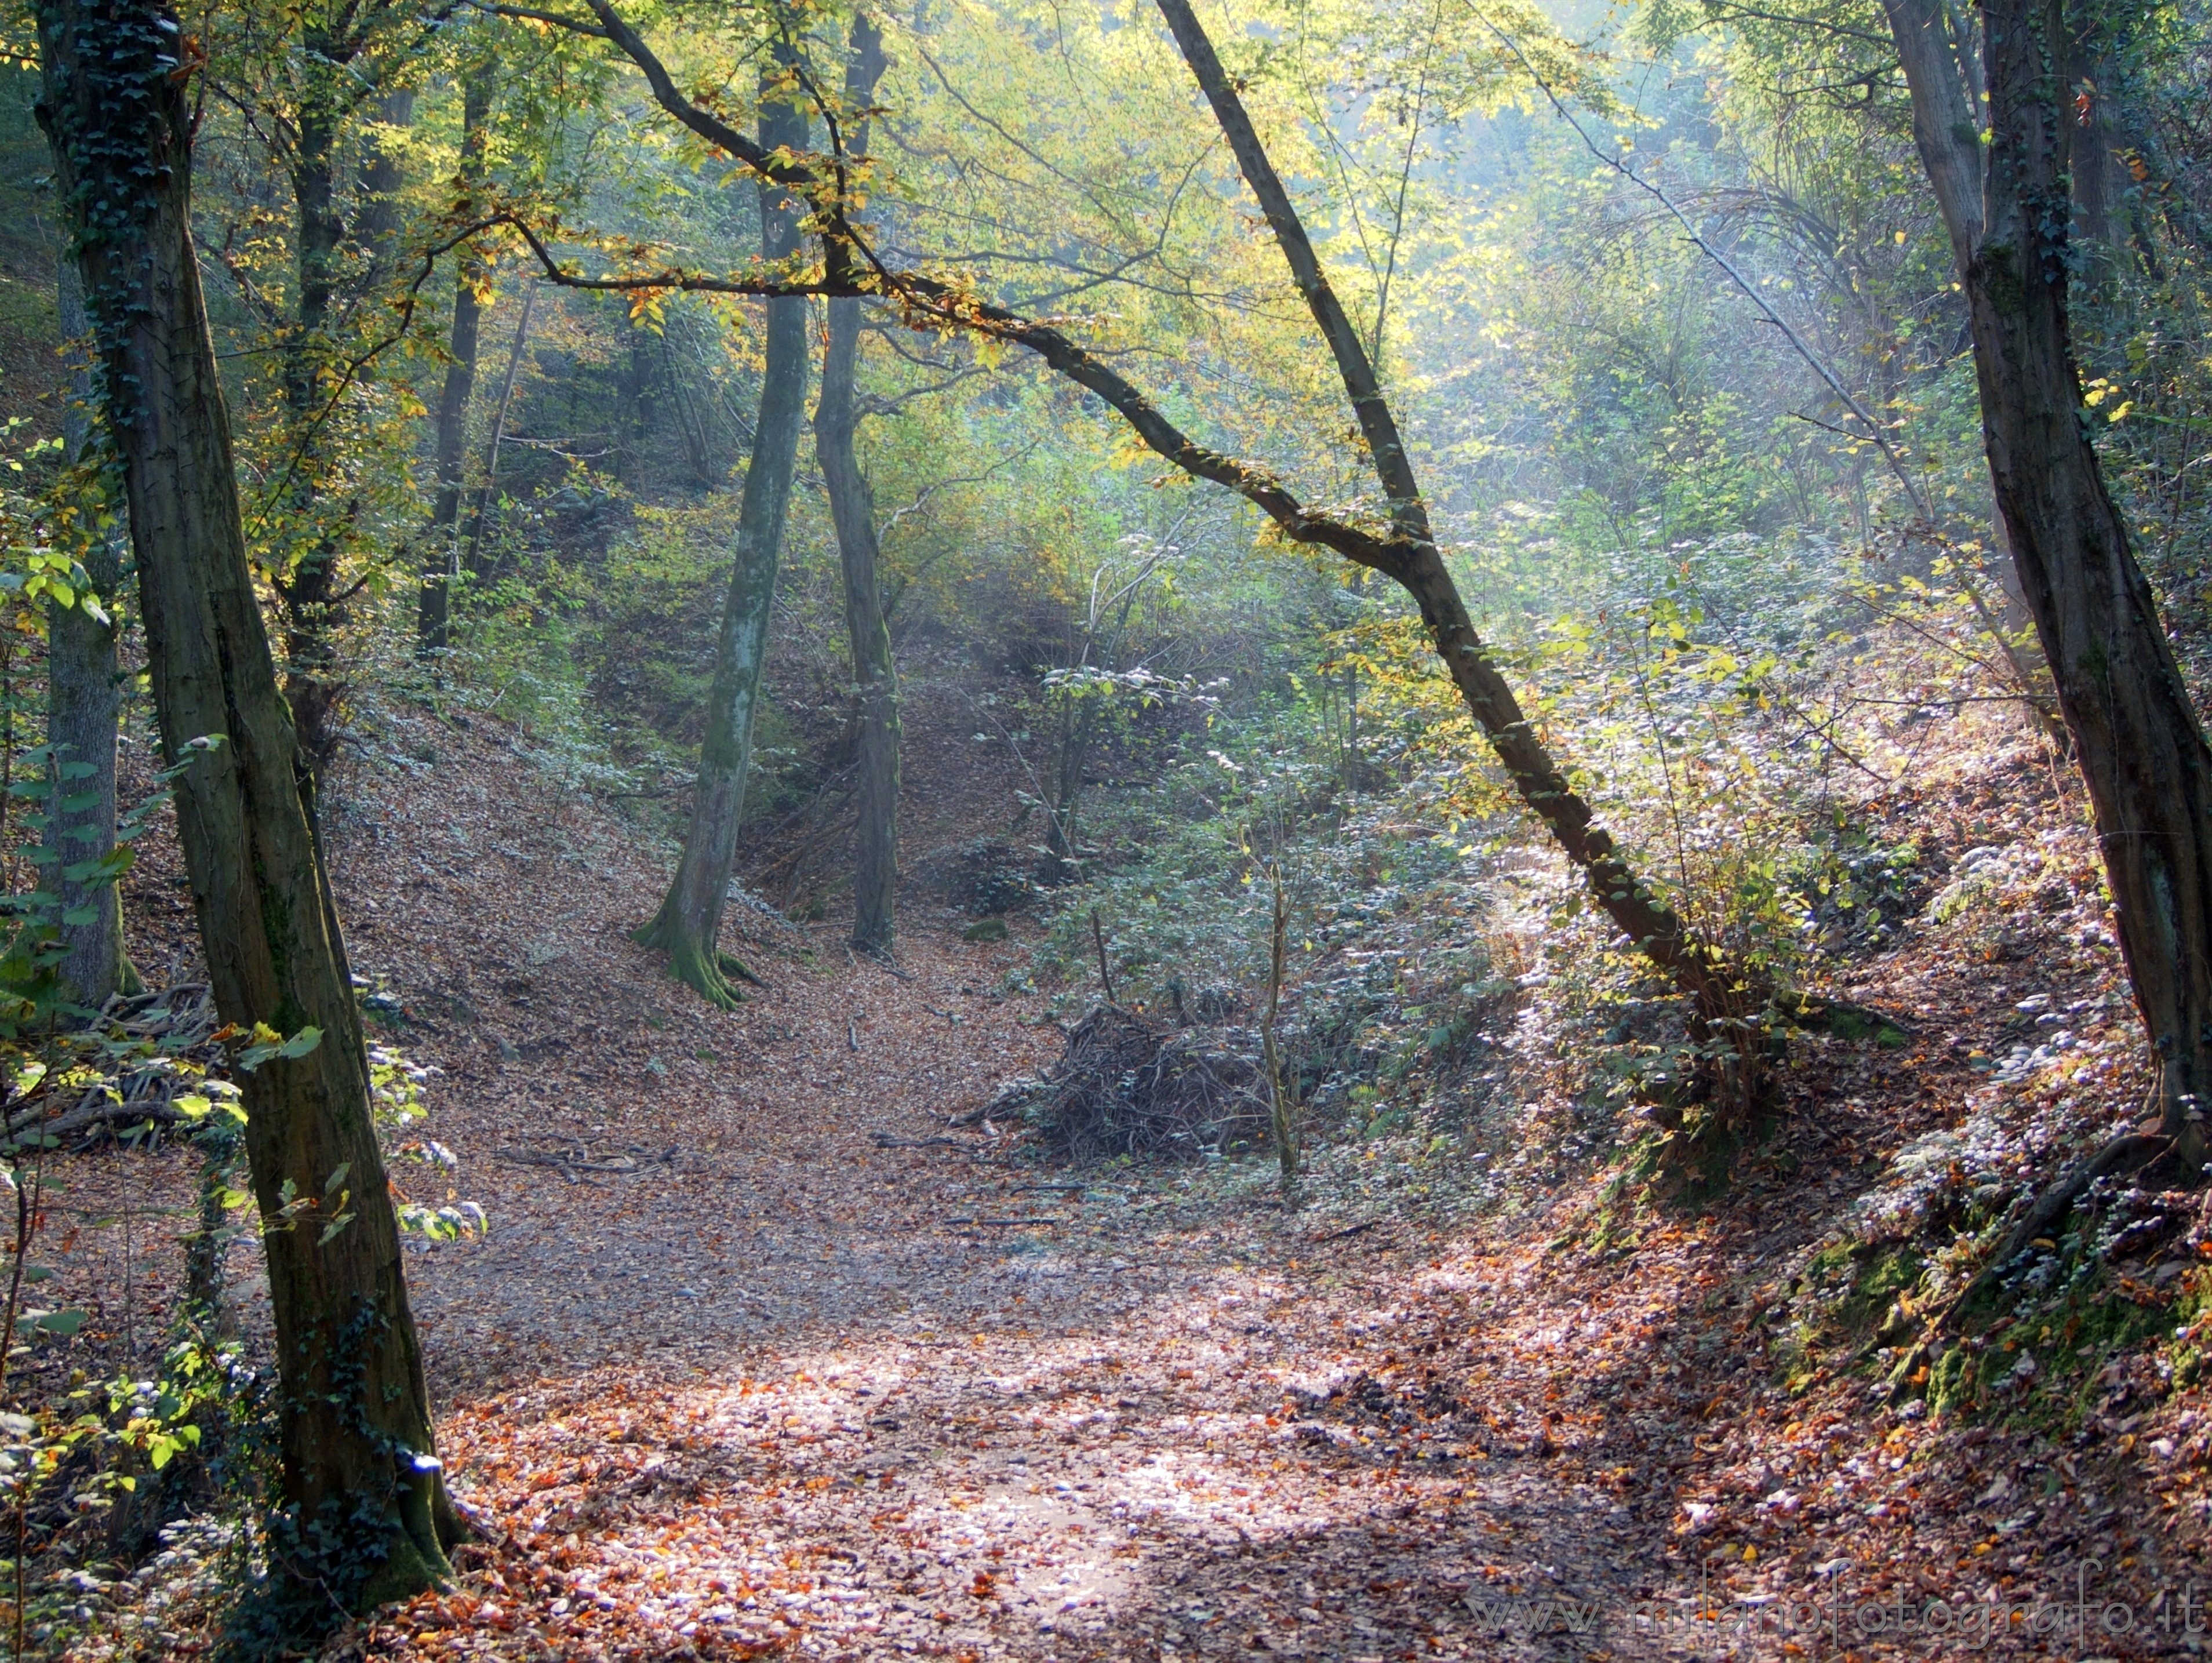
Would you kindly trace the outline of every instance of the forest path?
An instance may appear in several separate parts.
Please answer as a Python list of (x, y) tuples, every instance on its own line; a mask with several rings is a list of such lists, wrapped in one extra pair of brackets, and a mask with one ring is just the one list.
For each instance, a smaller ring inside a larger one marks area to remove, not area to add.
[[(490, 1209), (490, 1241), (410, 1250), (409, 1272), (455, 1491), (488, 1526), (459, 1595), (421, 1602), (344, 1642), (353, 1655), (743, 1656), (757, 1645), (819, 1658), (1160, 1659), (1267, 1652), (1327, 1659), (1584, 1656), (1583, 1599), (1607, 1607), (1604, 1643), (1620, 1657), (1655, 1538), (1568, 1448), (1583, 1441), (1567, 1407), (1599, 1371), (1577, 1368), (1573, 1308), (1552, 1299), (1540, 1257), (1423, 1235), (1398, 1221), (1357, 1230), (1279, 1208), (1259, 1166), (1069, 1171), (1037, 1166), (988, 1129), (947, 1130), (945, 1119), (1059, 1049), (1036, 999), (998, 992), (1021, 944), (965, 943), (954, 920), (909, 903), (896, 974), (847, 954), (830, 926), (803, 933), (748, 913), (749, 951), (769, 986), (735, 1014), (708, 1011), (623, 933), (651, 909), (662, 859), (619, 822), (520, 770), (484, 727), (458, 736), (424, 721), (423, 761), (403, 792), (364, 792), (336, 819), (338, 871), (359, 965), (386, 972), (410, 1054), (439, 1065), (430, 1131), (459, 1155), (457, 1191)], [(1425, 1356), (1478, 1345), (1498, 1388), (1479, 1407), (1455, 1398)]]

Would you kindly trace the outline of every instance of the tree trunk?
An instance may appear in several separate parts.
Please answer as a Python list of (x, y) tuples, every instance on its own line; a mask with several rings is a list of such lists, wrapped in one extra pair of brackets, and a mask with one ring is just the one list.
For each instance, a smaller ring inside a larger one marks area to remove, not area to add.
[(336, 200), (341, 107), (331, 80), (337, 66), (332, 51), (311, 32), (304, 46), (308, 88), (297, 115), (291, 182), (295, 202), (296, 307), (284, 340), (283, 391), (289, 432), (286, 464), (291, 476), (286, 494), (298, 555), (279, 566), (273, 584), (282, 604), (286, 672), (284, 686), (302, 752), (318, 773), (333, 748), (338, 674), (332, 638), (338, 622), (337, 537), (319, 522), (319, 501), (328, 452), (323, 407), (328, 398), (323, 374), (331, 350), (328, 331), (336, 287), (336, 261), (345, 228)]
[[(137, 992), (140, 980), (125, 955), (118, 884), (110, 876), (70, 877), (89, 864), (104, 862), (114, 850), (117, 813), (117, 730), (121, 704), (117, 645), (124, 563), (117, 534), (94, 525), (82, 556), (87, 574), (112, 620), (103, 623), (77, 606), (51, 611), (48, 629), (48, 739), (55, 757), (45, 839), (58, 910), (62, 956), (58, 968), (65, 997), (95, 1010), (114, 992)], [(73, 264), (64, 259), (58, 276), (61, 331), (73, 343), (87, 333), (81, 281)], [(84, 461), (91, 434), (81, 407), (89, 404), (92, 380), (88, 367), (76, 373), (65, 436), (69, 458)]]
[[(402, 222), (400, 196), (406, 182), (399, 149), (390, 143), (386, 132), (379, 131), (369, 137), (359, 179), (362, 204), (356, 227), (360, 243), (370, 259), (374, 282), (384, 282), (392, 276), (400, 245), (398, 234)], [(416, 95), (412, 89), (402, 88), (387, 92), (379, 101), (375, 118), (382, 129), (404, 130), (411, 124)]]
[[(655, 919), (637, 933), (637, 940), (667, 953), (671, 972), (718, 1005), (729, 1009), (742, 997), (731, 980), (743, 968), (719, 950), (719, 933), (740, 824), (754, 713), (767, 647), (774, 591), (805, 404), (808, 355), (805, 300), (786, 296), (768, 300), (765, 370), (751, 460), (744, 483), (731, 583), (722, 621), (691, 821), (678, 873)], [(772, 185), (760, 190), (763, 253), (770, 264), (787, 259), (799, 247), (801, 216), (797, 202)], [(802, 150), (808, 143), (808, 118), (803, 108), (767, 102), (761, 112), (760, 143)]]
[[(438, 406), (435, 440), (437, 488), (419, 595), (416, 648), (418, 656), (433, 659), (446, 651), (449, 636), (450, 584), (460, 575), (459, 515), (465, 480), (467, 417), (477, 366), (480, 314), (476, 287), (482, 276), (466, 245), (459, 252), (453, 320), (448, 338), (449, 360)], [(471, 72), (465, 83), (460, 172), (463, 193), (472, 193), (483, 180), (495, 67), (488, 63)]]
[(270, 1545), (272, 1570), (297, 1598), (291, 1620), (304, 1629), (327, 1628), (336, 1612), (431, 1587), (448, 1575), (443, 1550), (459, 1533), (441, 1481), (343, 939), (305, 797), (306, 776), (261, 619), (240, 511), (223, 398), (190, 234), (191, 111), (178, 17), (158, 0), (40, 0), (37, 14), (44, 82), (39, 116), (48, 134), (97, 343), (96, 390), (118, 451), (164, 751), (184, 768), (174, 786), (178, 826), (216, 1007), (225, 1023), (321, 1035), (302, 1055), (274, 1057), (242, 1077), (247, 1151), (264, 1228), (274, 1320), (285, 1514)]
[[(1363, 345), (1328, 283), (1301, 222), (1207, 36), (1186, 0), (1157, 2), (1261, 208), (1292, 276), (1334, 356), (1391, 511), (1394, 536), (1366, 561), (1396, 582), (1414, 599), (1437, 651), (1520, 796), (1582, 875), (1592, 898), (1624, 934), (1692, 1000), (1700, 1027), (1735, 1030), (1755, 1013), (1765, 997), (1709, 945), (1697, 939), (1670, 906), (1639, 879), (1538, 737), (1476, 631), (1436, 543), (1408, 452)], [(1733, 1108), (1747, 1107), (1752, 1092), (1741, 1080), (1728, 1092)], [(1750, 1051), (1738, 1046), (1739, 1066), (1749, 1067)]]
[[(897, 678), (882, 599), (872, 495), (854, 452), (855, 398), (861, 301), (841, 298), (828, 302), (828, 337), (815, 426), (817, 454), (839, 543), (859, 726), (858, 824), (855, 835), (854, 946), (880, 952), (890, 950), (894, 938), (901, 733)], [(849, 112), (868, 108), (884, 64), (880, 30), (866, 15), (856, 15), (852, 27), (843, 107)], [(850, 154), (865, 155), (868, 124), (855, 118), (846, 137)]]
[[(2087, 782), (2137, 1007), (2161, 1065), (2160, 1128), (2193, 1171), (2207, 1153), (2201, 1102), (2212, 1085), (2212, 756), (2089, 436), (2069, 331), (2069, 112), (2060, 108), (2060, 71), (2070, 44), (2061, 7), (2033, 0), (1984, 0), (1984, 55), (1990, 122), (1979, 222), (1946, 196), (1984, 148), (1973, 128), (1916, 119), (1916, 135), (1948, 222), (1968, 225), (1959, 267), (1970, 311), (1987, 453), (2008, 538)], [(1888, 10), (1917, 108), (1948, 96), (1942, 62), (1915, 50), (1929, 0), (1890, 0)]]
[(481, 570), (481, 554), (489, 508), (495, 497), (497, 471), (519, 370), (529, 337), (538, 285), (534, 282), (523, 286), (521, 309), (511, 343), (487, 442), (483, 480), (477, 491), (468, 537), (466, 554), (459, 568), (472, 574)]
[(817, 447), (839, 542), (859, 725), (859, 822), (855, 835), (855, 914), (853, 939), (854, 946), (882, 952), (893, 943), (901, 759), (901, 725), (897, 678), (881, 596), (872, 495), (854, 455), (853, 404), (861, 301), (842, 298), (830, 301), (823, 391), (816, 416)]

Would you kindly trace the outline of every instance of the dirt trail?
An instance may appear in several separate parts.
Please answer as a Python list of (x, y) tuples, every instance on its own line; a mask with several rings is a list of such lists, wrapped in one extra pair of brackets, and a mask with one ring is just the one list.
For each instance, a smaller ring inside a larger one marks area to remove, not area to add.
[[(1558, 1458), (1577, 1435), (1533, 1406), (1569, 1362), (1556, 1333), (1490, 1332), (1502, 1367), (1527, 1353), (1529, 1413), (1518, 1423), (1460, 1405), (1419, 1356), (1462, 1343), (1449, 1317), (1481, 1278), (1397, 1223), (1316, 1241), (1342, 1221), (1284, 1214), (1259, 1172), (1144, 1168), (1078, 1175), (1029, 1164), (997, 1126), (947, 1131), (945, 1120), (1058, 1048), (1036, 999), (997, 992), (1022, 944), (968, 944), (953, 918), (909, 901), (897, 974), (847, 955), (830, 926), (802, 933), (751, 912), (739, 924), (768, 988), (735, 1015), (708, 1011), (622, 933), (654, 900), (659, 858), (617, 822), (531, 773), (487, 724), (462, 735), (426, 721), (398, 744), (411, 777), (368, 775), (334, 816), (333, 845), (358, 968), (385, 976), (404, 1046), (438, 1067), (431, 1132), (460, 1156), (455, 1190), (492, 1212), (489, 1242), (412, 1249), (409, 1272), (457, 1491), (489, 1526), (463, 1594), (417, 1605), (347, 1642), (376, 1654), (728, 1655), (772, 1644), (807, 1657), (1174, 1658), (1270, 1650), (1316, 1658), (1583, 1656), (1582, 1599), (1621, 1611), (1643, 1587), (1630, 1509)], [(1546, 1307), (1526, 1268), (1491, 1261), (1532, 1290), (1513, 1320), (1541, 1326)]]
[[(984, 1657), (1207, 1655), (1263, 1648), (1314, 1657), (1581, 1655), (1567, 1641), (1476, 1645), (1464, 1594), (1592, 1597), (1624, 1589), (1588, 1556), (1627, 1546), (1626, 1510), (1608, 1495), (1555, 1480), (1544, 1460), (1477, 1460), (1448, 1404), (1406, 1405), (1354, 1356), (1405, 1332), (1411, 1313), (1386, 1308), (1403, 1255), (1367, 1234), (1316, 1247), (1277, 1214), (1179, 1202), (1169, 1174), (1078, 1197), (1013, 1187), (1066, 1175), (997, 1168), (982, 1138), (971, 1150), (880, 1150), (871, 1133), (919, 1139), (938, 1131), (927, 1092), (872, 1085), (860, 1103), (810, 1078), (846, 1034), (803, 1018), (762, 1094), (702, 1094), (685, 1107), (693, 1138), (715, 1154), (587, 1191), (544, 1168), (519, 1169), (499, 1192), (500, 1236), (487, 1248), (425, 1253), (413, 1278), (431, 1352), (452, 1393), (443, 1420), (459, 1488), (574, 1581), (568, 1611), (513, 1614), (573, 1641), (643, 1625), (766, 1642), (794, 1630), (802, 1655), (871, 1657), (905, 1651)], [(893, 992), (848, 972), (821, 992), (871, 992), (878, 1006), (933, 1004), (962, 962), (942, 950), (914, 952), (916, 981)], [(957, 1067), (977, 1041), (941, 1022), (939, 1057)], [(606, 1137), (650, 1144), (664, 1133), (613, 1115)]]

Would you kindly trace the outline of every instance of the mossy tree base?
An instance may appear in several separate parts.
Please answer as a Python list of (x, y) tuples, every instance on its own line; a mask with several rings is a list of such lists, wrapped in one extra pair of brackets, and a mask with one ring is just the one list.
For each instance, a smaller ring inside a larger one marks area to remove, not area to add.
[(702, 995), (718, 1008), (731, 1011), (745, 1001), (745, 994), (737, 984), (742, 982), (758, 987), (766, 985), (738, 959), (709, 946), (698, 932), (687, 929), (674, 913), (672, 896), (653, 920), (631, 932), (631, 938), (644, 946), (665, 953), (669, 974)]

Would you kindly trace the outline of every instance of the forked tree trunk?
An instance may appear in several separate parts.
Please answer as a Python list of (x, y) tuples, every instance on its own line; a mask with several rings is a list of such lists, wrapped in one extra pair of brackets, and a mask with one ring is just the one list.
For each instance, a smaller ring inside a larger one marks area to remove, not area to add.
[(218, 1013), (228, 1024), (322, 1034), (305, 1055), (270, 1059), (241, 1081), (253, 1188), (264, 1223), (277, 1363), (285, 1526), (271, 1538), (272, 1570), (296, 1593), (301, 1626), (327, 1628), (334, 1611), (430, 1587), (448, 1574), (443, 1550), (459, 1533), (437, 1465), (422, 1361), (404, 1283), (398, 1232), (373, 1120), (367, 1064), (337, 919), (304, 798), (305, 774), (262, 622), (242, 528), (228, 423), (190, 234), (190, 70), (177, 15), (157, 0), (40, 0), (36, 9), (44, 83), (38, 114), (48, 134), (97, 343), (96, 390), (120, 455), (155, 702), (167, 755), (186, 766), (174, 786), (178, 826)]
[[(838, 538), (859, 726), (858, 822), (855, 835), (854, 946), (881, 952), (890, 948), (894, 939), (901, 731), (896, 672), (882, 599), (872, 493), (854, 455), (855, 400), (862, 302), (851, 298), (828, 302), (828, 336), (815, 426), (817, 455)], [(853, 23), (843, 104), (848, 112), (867, 109), (884, 65), (880, 30), (862, 15)], [(860, 118), (847, 130), (848, 149), (856, 155), (866, 155), (867, 123)]]
[[(438, 406), (435, 436), (437, 487), (418, 598), (417, 655), (434, 659), (448, 646), (451, 584), (460, 576), (459, 511), (465, 483), (467, 417), (477, 366), (480, 314), (476, 287), (481, 276), (466, 244), (458, 252), (453, 313), (448, 340), (449, 360)], [(463, 192), (472, 192), (483, 181), (495, 67), (488, 63), (472, 70), (465, 82), (460, 174)]]
[[(716, 1004), (731, 1008), (742, 998), (731, 978), (745, 974), (742, 966), (719, 950), (719, 935), (741, 821), (753, 721), (767, 648), (774, 592), (805, 405), (808, 355), (805, 300), (785, 296), (766, 301), (767, 336), (763, 390), (751, 458), (743, 486), (731, 582), (721, 625), (690, 823), (677, 875), (656, 917), (637, 932), (637, 939), (667, 954), (670, 971)], [(763, 253), (770, 263), (786, 259), (799, 248), (801, 216), (796, 203), (779, 186), (760, 190)], [(810, 121), (803, 108), (772, 101), (763, 106), (759, 142), (768, 149), (804, 149)]]
[[(125, 955), (119, 889), (111, 877), (83, 874), (83, 867), (105, 861), (114, 849), (117, 808), (117, 731), (121, 703), (117, 645), (124, 563), (118, 534), (94, 525), (82, 556), (86, 572), (111, 621), (104, 623), (79, 607), (52, 610), (48, 626), (48, 741), (55, 755), (44, 841), (51, 858), (46, 871), (58, 905), (62, 954), (58, 970), (65, 996), (95, 1010), (112, 992), (138, 991), (139, 979)], [(80, 367), (74, 378), (71, 408), (65, 423), (68, 455), (74, 463), (84, 461), (91, 433), (81, 408), (90, 402), (89, 370)], [(64, 260), (58, 285), (62, 333), (74, 343), (87, 329), (79, 276), (71, 262)]]
[(2193, 1171), (2207, 1154), (2202, 1102), (2212, 1086), (2212, 756), (2091, 441), (2069, 328), (2069, 118), (2060, 102), (2069, 38), (2062, 6), (2033, 0), (1984, 0), (1984, 49), (1990, 124), (1987, 145), (1968, 119), (1932, 0), (1888, 0), (1887, 11), (1916, 106), (1915, 136), (1953, 234), (1971, 318), (1986, 446), (2001, 515), (2089, 792), (2136, 1001), (2160, 1065), (2160, 1130)]

